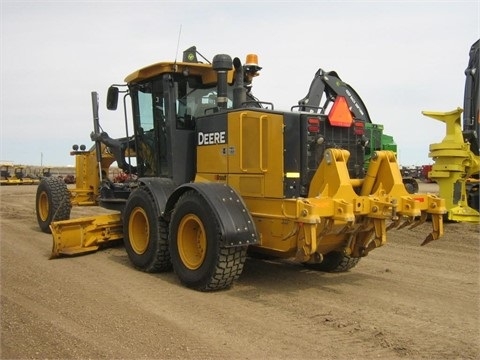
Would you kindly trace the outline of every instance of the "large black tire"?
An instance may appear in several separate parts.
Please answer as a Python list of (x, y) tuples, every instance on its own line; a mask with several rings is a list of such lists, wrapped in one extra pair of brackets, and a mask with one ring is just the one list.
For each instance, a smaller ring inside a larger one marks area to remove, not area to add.
[(51, 233), (50, 224), (55, 221), (66, 220), (70, 219), (71, 206), (70, 193), (63, 179), (55, 177), (48, 177), (41, 180), (38, 186), (36, 196), (36, 209), (37, 221), (42, 231), (46, 233)]
[(221, 238), (220, 225), (208, 203), (202, 196), (195, 191), (187, 191), (179, 199), (173, 212), (170, 224), (170, 251), (174, 270), (183, 284), (190, 288), (201, 291), (213, 291), (230, 287), (234, 280), (238, 278), (243, 270), (244, 263), (246, 258), (247, 246), (226, 247), (221, 245)]
[(152, 194), (146, 188), (138, 188), (129, 196), (124, 212), (123, 222), (124, 234), (124, 243), (127, 254), (133, 265), (138, 269), (145, 272), (163, 272), (170, 271), (172, 267), (170, 259), (170, 255), (168, 247), (168, 225), (159, 214)]
[(405, 187), (405, 188), (409, 194), (413, 194), (418, 193), (419, 189), (419, 185), (417, 180), (415, 178), (405, 177), (407, 178), (403, 178), (403, 183)]
[(479, 186), (480, 185), (476, 184), (467, 189), (467, 204), (472, 208), (478, 211), (480, 211), (480, 195)]
[(304, 263), (304, 266), (310, 269), (318, 271), (331, 272), (345, 272), (355, 267), (360, 260), (360, 258), (355, 258), (345, 255), (342, 252), (334, 251), (324, 255), (324, 260), (320, 263)]

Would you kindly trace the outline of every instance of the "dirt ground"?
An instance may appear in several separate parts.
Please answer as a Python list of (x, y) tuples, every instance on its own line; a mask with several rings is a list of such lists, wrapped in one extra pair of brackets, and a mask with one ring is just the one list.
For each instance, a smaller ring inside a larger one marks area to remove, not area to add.
[(35, 186), (0, 187), (1, 224), (1, 359), (321, 359), (480, 359), (480, 225), (446, 223), (444, 237), (423, 247), (419, 245), (430, 230), (429, 222), (413, 230), (405, 229), (389, 232), (387, 245), (372, 252), (348, 273), (336, 274), (315, 272), (288, 261), (247, 260), (242, 276), (230, 290), (211, 293), (200, 293), (182, 287), (174, 274), (146, 274), (133, 269), (122, 246), (106, 249), (86, 256), (49, 260), (52, 240), (50, 235), (40, 232), (35, 217)]

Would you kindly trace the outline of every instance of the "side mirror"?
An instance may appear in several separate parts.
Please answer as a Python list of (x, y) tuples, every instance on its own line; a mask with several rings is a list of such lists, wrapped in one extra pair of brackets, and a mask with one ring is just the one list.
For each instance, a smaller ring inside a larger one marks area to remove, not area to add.
[(118, 88), (114, 86), (110, 86), (108, 90), (107, 97), (107, 109), (110, 110), (116, 110), (117, 108), (118, 103), (118, 99), (119, 89)]

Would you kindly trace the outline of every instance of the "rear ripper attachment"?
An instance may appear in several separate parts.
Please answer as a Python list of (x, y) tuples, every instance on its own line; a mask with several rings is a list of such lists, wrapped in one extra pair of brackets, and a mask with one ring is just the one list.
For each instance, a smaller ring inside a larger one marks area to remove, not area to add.
[(433, 230), (426, 236), (421, 245), (440, 238), (443, 234), (443, 223), (442, 216), (445, 212), (444, 200), (430, 194), (409, 194), (406, 190), (393, 152), (383, 151), (376, 152), (372, 158), (365, 179), (349, 178), (347, 166), (349, 155), (348, 151), (340, 149), (328, 149), (312, 180), (308, 197), (295, 199), (284, 199), (278, 202), (270, 201), (268, 214), (254, 199), (246, 198), (261, 237), (270, 231), (282, 233), (281, 242), (275, 243), (266, 238), (258, 245), (252, 245), (255, 252), (282, 257), (293, 256), (297, 261), (310, 265), (319, 265), (318, 268), (324, 270), (324, 261), (339, 254), (348, 259), (364, 257), (372, 250), (385, 244), (387, 230), (407, 227), (411, 229), (420, 225), (430, 216)]

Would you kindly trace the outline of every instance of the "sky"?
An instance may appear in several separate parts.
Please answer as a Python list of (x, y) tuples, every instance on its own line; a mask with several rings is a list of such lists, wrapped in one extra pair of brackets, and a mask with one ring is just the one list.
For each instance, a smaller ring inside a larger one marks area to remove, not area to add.
[(336, 71), (342, 80), (351, 85), (363, 100), (374, 123), (383, 124), (385, 133), (393, 136), (398, 146), (399, 164), (406, 166), (434, 163), (428, 156), (430, 144), (440, 142), (445, 135), (445, 124), (420, 114), (423, 110), (450, 111), (462, 106), (469, 48), (480, 36), (480, 1), (279, 1), (84, 1), (0, 0), (1, 79), (0, 88), (0, 160), (29, 165), (66, 166), (75, 164), (69, 153), (73, 144), (93, 145), (89, 136), (93, 128), (91, 104), (91, 91), (98, 91), (100, 100), (100, 124), (111, 137), (124, 137), (123, 111), (109, 112), (104, 105), (108, 85), (122, 83), (127, 74), (152, 63), (181, 59), (183, 51), (194, 44), (200, 53), (210, 60), (216, 54), (223, 53), (242, 59), (249, 53), (258, 54), (261, 75), (255, 79), (253, 91), (260, 100), (274, 103), (276, 110), (288, 110), (307, 94), (315, 73), (319, 68)]

